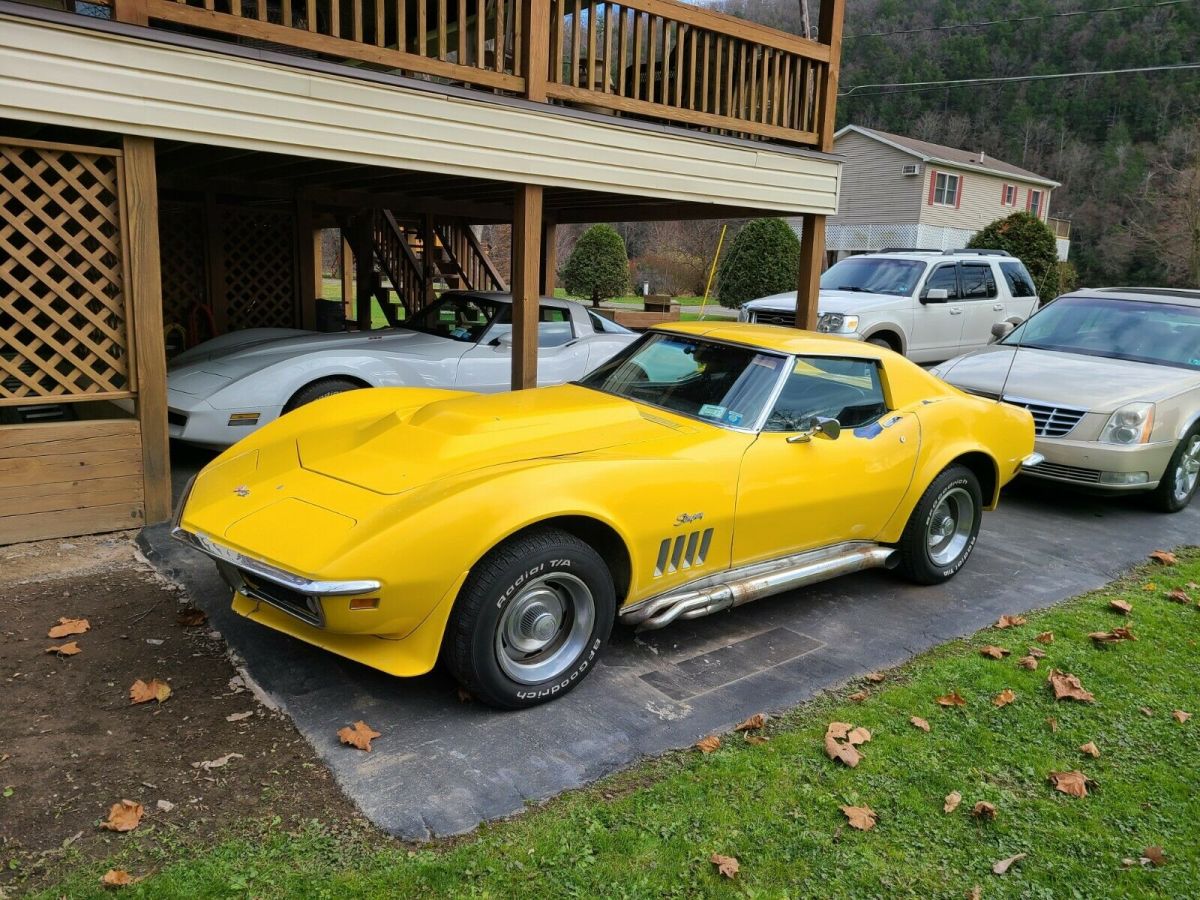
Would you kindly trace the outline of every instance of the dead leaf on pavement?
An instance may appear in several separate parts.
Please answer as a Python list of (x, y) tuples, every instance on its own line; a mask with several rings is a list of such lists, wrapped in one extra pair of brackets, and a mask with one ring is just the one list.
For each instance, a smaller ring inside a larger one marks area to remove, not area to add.
[(760, 713), (756, 713), (737, 725), (733, 731), (748, 731), (761, 729), (765, 724), (766, 718), (764, 714)]
[(909, 722), (915, 727), (927, 733), (930, 732), (930, 725), (925, 719), (915, 716), (911, 716)]
[(1095, 743), (1090, 741), (1078, 747), (1081, 752), (1094, 758), (1098, 758), (1100, 755), (1100, 751)]
[(344, 727), (338, 730), (337, 735), (343, 744), (347, 744), (370, 753), (372, 740), (381, 736), (379, 732), (374, 731), (365, 721), (359, 720), (351, 727)]
[(1129, 627), (1117, 627), (1108, 632), (1093, 632), (1088, 635), (1096, 644), (1107, 644), (1116, 643), (1127, 640), (1132, 641), (1138, 640)]
[(1010, 654), (1010, 650), (992, 645), (988, 645), (981, 648), (980, 652), (983, 656), (998, 660)]
[(949, 694), (936, 698), (936, 702), (940, 705), (945, 707), (958, 706), (966, 706), (968, 702), (953, 689)]
[(1145, 848), (1142, 852), (1142, 858), (1157, 867), (1166, 864), (1166, 858), (1162, 847), (1158, 846), (1151, 846)]
[(716, 853), (712, 853), (710, 857), (710, 862), (717, 866), (717, 870), (720, 875), (730, 879), (735, 879), (738, 874), (740, 866), (738, 859), (736, 857), (726, 856)]
[(1132, 609), (1131, 604), (1123, 600), (1118, 599), (1114, 599), (1109, 602), (1109, 607), (1125, 615), (1131, 614)]
[(1028, 655), (1032, 656), (1038, 659), (1042, 659), (1046, 657), (1046, 652), (1036, 647), (1028, 647)]
[(232, 752), (212, 760), (196, 762), (190, 763), (193, 768), (200, 769), (207, 771), (225, 766), (234, 759), (239, 758), (244, 758), (243, 754)]
[(167, 683), (156, 678), (147, 683), (140, 679), (135, 681), (129, 690), (130, 701), (132, 705), (141, 704), (154, 700), (161, 704), (171, 696), (172, 692), (171, 688)]
[(118, 869), (110, 869), (102, 876), (101, 881), (102, 885), (106, 887), (122, 887), (130, 885), (139, 880), (130, 875), (126, 870)]
[(1038, 634), (1035, 639), (1038, 643), (1046, 644), (1050, 644), (1054, 642), (1054, 633), (1051, 631), (1047, 631)]
[(178, 611), (177, 616), (177, 623), (183, 627), (198, 627), (206, 624), (208, 619), (207, 615), (203, 610), (193, 607), (186, 607)]
[(961, 803), (962, 797), (960, 792), (954, 791), (947, 795), (944, 800), (943, 811), (948, 814), (953, 812)]
[(1173, 552), (1162, 550), (1156, 550), (1149, 554), (1149, 559), (1164, 565), (1171, 566), (1176, 565), (1178, 561), (1177, 557)]
[(843, 805), (839, 809), (847, 816), (849, 827), (864, 831), (871, 830), (876, 824), (877, 820), (876, 813), (868, 807), (859, 807)]
[(1166, 592), (1165, 596), (1172, 601), (1183, 604), (1190, 604), (1192, 600), (1191, 596), (1185, 591), (1179, 588), (1175, 588)]
[(999, 618), (994, 627), (998, 629), (1004, 629), (1018, 626), (1026, 624), (1027, 620), (1024, 616), (1018, 615), (1004, 615)]
[(994, 706), (999, 707), (1003, 707), (1008, 705), (1015, 701), (1017, 695), (1010, 689), (1004, 689), (992, 701)]
[(1068, 795), (1081, 798), (1088, 796), (1087, 786), (1095, 783), (1079, 770), (1074, 770), (1069, 772), (1050, 772), (1049, 780), (1057, 790)]
[(1020, 853), (1005, 859), (1000, 860), (993, 864), (992, 869), (993, 873), (997, 875), (1004, 875), (1012, 865), (1026, 857), (1027, 853)]
[(865, 690), (862, 690), (857, 692), (853, 693), (848, 696), (848, 699), (853, 702), (862, 702), (869, 698), (869, 692)]
[(996, 817), (996, 807), (992, 803), (985, 801), (979, 801), (974, 806), (972, 810), (972, 815), (977, 818), (988, 820), (994, 820)]
[(1059, 727), (1056, 719), (1052, 717), (1047, 717), (1046, 722), (1050, 728), (1052, 733), (1056, 733)]
[(863, 677), (868, 681), (874, 683), (879, 683), (885, 680), (885, 674), (877, 672), (872, 672)]
[[(708, 754), (717, 750), (721, 744), (720, 738), (715, 735), (711, 735), (697, 741), (694, 746), (704, 754)], [(348, 732), (351, 730), (347, 728), (339, 732), (339, 736), (342, 736), (342, 731)], [(344, 738), (343, 736), (343, 742), (351, 743)], [(369, 750), (369, 741), (367, 749)]]
[(1083, 688), (1079, 679), (1074, 675), (1062, 672), (1056, 669), (1052, 669), (1047, 680), (1054, 692), (1056, 700), (1072, 699), (1081, 702), (1094, 702), (1094, 695)]
[(47, 647), (44, 652), (47, 653), (54, 653), (60, 656), (71, 656), (80, 653), (81, 649), (75, 640), (61, 645)]
[(1185, 722), (1193, 716), (1189, 713), (1182, 710), (1177, 709), (1173, 711), (1172, 715), (1175, 720), (1181, 723)]
[(47, 637), (54, 639), (59, 639), (65, 637), (84, 633), (90, 630), (90, 624), (86, 618), (82, 618), (76, 619), (64, 617), (60, 617), (57, 624), (51, 627), (48, 632)]
[(142, 804), (128, 800), (123, 800), (111, 806), (108, 817), (101, 827), (111, 831), (122, 832), (130, 831), (138, 827), (144, 812)]
[(1038, 659), (1031, 655), (1022, 657), (1018, 661), (1018, 665), (1022, 668), (1029, 670), (1036, 670), (1038, 667)]
[(847, 736), (848, 742), (852, 745), (857, 746), (870, 741), (872, 736), (870, 731), (863, 727), (857, 727), (850, 732)]

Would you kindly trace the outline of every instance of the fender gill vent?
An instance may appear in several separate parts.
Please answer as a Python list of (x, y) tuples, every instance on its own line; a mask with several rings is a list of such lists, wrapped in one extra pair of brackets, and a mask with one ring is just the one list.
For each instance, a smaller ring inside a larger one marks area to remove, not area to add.
[(696, 531), (662, 539), (660, 545), (654, 575), (658, 577), (695, 566), (703, 565), (707, 557), (712, 541), (713, 529), (709, 528), (702, 531)]

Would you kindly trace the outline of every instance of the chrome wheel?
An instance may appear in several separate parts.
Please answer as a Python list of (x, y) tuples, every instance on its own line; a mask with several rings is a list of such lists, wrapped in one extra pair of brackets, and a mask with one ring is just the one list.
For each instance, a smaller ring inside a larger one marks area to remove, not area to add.
[(970, 542), (975, 518), (975, 503), (970, 493), (965, 488), (955, 487), (944, 495), (928, 520), (926, 535), (929, 558), (935, 566), (944, 567), (950, 565), (959, 557)]
[(583, 651), (591, 635), (596, 614), (594, 597), (584, 582), (570, 574), (555, 572), (532, 580), (513, 599), (502, 613), (496, 629), (495, 648), (498, 664), (506, 676), (519, 683), (534, 684), (555, 678), (570, 668)]
[(1200, 435), (1194, 435), (1190, 437), (1175, 470), (1173, 491), (1175, 500), (1179, 503), (1185, 503), (1196, 488), (1198, 477), (1200, 477)]

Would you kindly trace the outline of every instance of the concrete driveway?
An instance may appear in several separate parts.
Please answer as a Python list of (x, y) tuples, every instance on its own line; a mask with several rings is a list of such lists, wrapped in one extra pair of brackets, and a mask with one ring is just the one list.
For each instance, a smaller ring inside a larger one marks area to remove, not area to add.
[[(971, 562), (951, 583), (935, 588), (915, 588), (876, 570), (638, 636), (618, 626), (604, 661), (578, 689), (557, 702), (513, 714), (459, 701), (454, 681), (439, 673), (412, 680), (393, 679), (258, 626), (230, 613), (228, 593), (208, 560), (168, 539), (165, 525), (144, 530), (141, 542), (154, 562), (181, 582), (245, 661), (248, 671), (283, 706), (330, 767), (346, 792), (377, 825), (404, 839), (421, 839), (464, 832), (612, 772), (643, 757), (689, 745), (756, 712), (783, 710), (852, 677), (902, 662), (915, 653), (988, 625), (1000, 615), (1042, 607), (1103, 584), (1156, 548), (1198, 542), (1200, 507), (1172, 517), (1147, 511), (1135, 502), (1096, 499), (1020, 483), (1006, 491), (1000, 511), (985, 516), (983, 533)], [(368, 755), (340, 745), (335, 731), (361, 718), (382, 734)]]

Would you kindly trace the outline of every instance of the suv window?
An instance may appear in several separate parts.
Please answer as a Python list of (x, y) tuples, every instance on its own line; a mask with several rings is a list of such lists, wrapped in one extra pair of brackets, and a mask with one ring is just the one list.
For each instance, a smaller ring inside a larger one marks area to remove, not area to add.
[(881, 381), (878, 362), (874, 360), (815, 357), (799, 357), (789, 375), (763, 430), (769, 432), (786, 432), (799, 430), (807, 420), (815, 416), (835, 418), (844, 428), (855, 428), (869, 423), (887, 411)]
[(1000, 262), (1001, 271), (1007, 283), (1013, 297), (1033, 297), (1037, 295), (1036, 288), (1030, 275), (1020, 261)]
[(997, 296), (997, 287), (991, 265), (987, 263), (961, 263), (960, 273), (963, 299), (982, 299), (993, 298)]
[(959, 300), (959, 295), (956, 264), (938, 266), (930, 275), (925, 286), (926, 293), (932, 289), (947, 289), (949, 300)]

